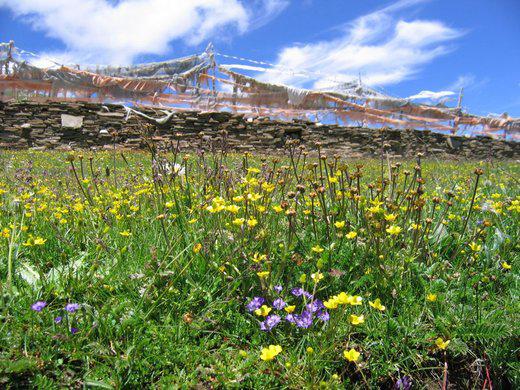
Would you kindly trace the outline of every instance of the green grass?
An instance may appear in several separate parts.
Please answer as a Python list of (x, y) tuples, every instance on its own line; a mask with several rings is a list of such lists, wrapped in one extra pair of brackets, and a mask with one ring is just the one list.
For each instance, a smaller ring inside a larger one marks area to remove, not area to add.
[[(414, 388), (451, 386), (465, 388), (502, 388), (519, 386), (519, 265), (520, 165), (511, 163), (441, 162), (436, 160), (391, 162), (386, 160), (344, 161), (331, 157), (313, 160), (292, 147), (284, 157), (229, 155), (220, 151), (198, 155), (90, 152), (80, 153), (0, 152), (0, 387), (57, 387), (120, 388), (153, 387), (252, 388), (341, 388), (394, 387), (399, 378), (412, 379)], [(315, 318), (311, 327), (303, 330), (285, 320), (286, 311), (271, 307), (274, 299), (280, 296), (299, 313), (314, 298), (301, 299), (290, 292), (300, 286), (331, 307), (341, 292), (362, 297), (361, 305), (341, 304), (328, 310), (328, 323)], [(245, 308), (254, 296), (265, 298), (272, 314), (279, 312), (283, 320), (269, 332), (260, 330), (260, 317)], [(271, 362), (260, 359), (261, 349), (278, 344), (283, 349)], [(168, 172), (164, 159), (181, 164), (184, 171), (179, 174)], [(353, 348), (361, 354), (357, 362), (349, 362), (342, 353)], [(350, 314), (365, 315), (363, 324), (352, 325)], [(30, 309), (37, 300), (48, 303), (40, 312)], [(68, 303), (79, 303), (79, 309), (71, 314), (64, 309)], [(383, 312), (368, 304), (378, 298), (385, 307)], [(436, 339), (450, 340), (445, 350), (439, 348)], [(273, 289), (278, 285), (284, 286), (280, 294)]]

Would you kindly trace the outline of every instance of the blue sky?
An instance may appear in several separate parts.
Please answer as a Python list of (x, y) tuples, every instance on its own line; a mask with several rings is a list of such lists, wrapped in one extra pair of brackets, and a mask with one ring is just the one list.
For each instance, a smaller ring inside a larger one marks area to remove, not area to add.
[[(482, 115), (507, 112), (512, 116), (520, 117), (520, 0), (412, 0), (389, 1), (311, 0), (185, 0), (0, 0), (0, 41), (15, 40), (17, 46), (63, 63), (98, 64), (124, 64), (172, 58), (202, 51), (212, 41), (218, 52), (275, 64), (274, 70), (253, 72), (260, 79), (308, 88), (327, 88), (332, 84), (360, 77), (366, 83), (395, 96), (408, 97), (427, 91), (422, 96), (448, 95), (445, 91), (457, 92), (461, 86), (465, 88), (463, 106), (471, 112)], [(220, 62), (268, 67), (219, 57)], [(456, 95), (452, 95), (448, 104), (455, 105)]]

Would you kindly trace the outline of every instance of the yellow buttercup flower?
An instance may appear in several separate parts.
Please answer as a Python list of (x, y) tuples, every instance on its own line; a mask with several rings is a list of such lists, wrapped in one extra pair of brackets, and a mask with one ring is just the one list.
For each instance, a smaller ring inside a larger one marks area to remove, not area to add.
[(33, 242), (34, 245), (44, 245), (47, 240), (40, 237), (36, 237)]
[(477, 252), (478, 252), (482, 249), (482, 245), (480, 245), (474, 242), (471, 242), (469, 245), (472, 251)]
[(385, 220), (389, 222), (393, 222), (397, 217), (397, 215), (395, 214), (385, 214)]
[(195, 254), (199, 253), (202, 248), (202, 244), (200, 243), (198, 243), (193, 246), (193, 251)]
[(398, 235), (402, 230), (402, 228), (398, 226), (394, 225), (392, 225), (386, 229), (386, 232), (390, 234), (391, 235)]
[(348, 233), (347, 233), (345, 237), (348, 239), (352, 239), (356, 238), (358, 234), (356, 233), (358, 232), (352, 231)]
[(311, 274), (311, 278), (313, 279), (316, 284), (324, 278), (324, 275), (322, 273), (319, 272)]
[(318, 253), (322, 253), (324, 250), (325, 249), (320, 246), (321, 245), (317, 245), (311, 248), (312, 253), (313, 252)]
[(348, 299), (348, 303), (353, 306), (361, 305), (362, 303), (362, 297), (358, 296), (349, 296)]
[(435, 343), (438, 348), (442, 350), (445, 350), (449, 344), (450, 342), (450, 340), (447, 340), (445, 341), (440, 337), (436, 339)]
[(258, 223), (257, 219), (253, 218), (249, 218), (251, 219), (247, 220), (247, 225), (251, 228), (255, 227)]
[(513, 267), (511, 265), (504, 261), (503, 263), (502, 261), (502, 265), (501, 263), (503, 269), (508, 270), (509, 270)]
[(437, 294), (431, 293), (429, 293), (426, 298), (427, 300), (427, 301), (431, 302), (435, 302), (437, 299)]
[(291, 306), (286, 306), (284, 309), (286, 312), (290, 314), (290, 313), (294, 312), (294, 311), (296, 307), (295, 305), (289, 305)]
[(265, 305), (262, 305), (261, 307), (255, 310), (255, 314), (259, 316), (263, 316), (266, 317), (269, 313), (273, 309)]
[(256, 263), (258, 263), (267, 259), (267, 255), (265, 254), (254, 253), (252, 260)]
[(269, 271), (260, 271), (262, 272), (257, 272), (257, 274), (261, 279), (265, 278), (269, 275)]
[(119, 233), (119, 234), (124, 237), (127, 237), (131, 235), (132, 233), (127, 230), (125, 230)]
[(245, 219), (243, 218), (237, 218), (233, 220), (232, 223), (237, 226), (241, 226), (245, 223)]
[(353, 348), (351, 348), (351, 349), (347, 351), (346, 349), (343, 353), (343, 354), (345, 358), (346, 359), (350, 362), (355, 362), (359, 360), (360, 354), (360, 353)]
[(324, 306), (328, 309), (335, 309), (338, 307), (339, 303), (337, 297), (333, 297), (323, 302)]
[(345, 227), (346, 221), (336, 221), (334, 224), (337, 229), (341, 229)]
[(369, 300), (369, 305), (377, 310), (381, 311), (385, 311), (386, 307), (385, 306), (381, 304), (381, 302), (379, 298), (377, 298), (374, 302), (370, 301)]
[(226, 210), (234, 214), (238, 213), (240, 209), (240, 207), (236, 205), (232, 204), (234, 205), (230, 205), (226, 207)]
[(359, 325), (364, 323), (365, 322), (364, 315), (356, 316), (358, 315), (351, 314), (349, 318), (350, 322), (354, 325)]
[(269, 347), (267, 348), (262, 348), (260, 358), (265, 361), (269, 361), (273, 360), (276, 356), (282, 352), (282, 347), (279, 345), (269, 345)]

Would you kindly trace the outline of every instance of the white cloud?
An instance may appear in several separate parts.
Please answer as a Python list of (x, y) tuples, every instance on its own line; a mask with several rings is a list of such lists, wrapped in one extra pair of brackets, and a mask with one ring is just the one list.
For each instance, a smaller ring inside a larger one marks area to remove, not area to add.
[(416, 94), (408, 97), (407, 99), (420, 99), (437, 100), (450, 96), (454, 95), (456, 94), (452, 91), (440, 91), (436, 92), (432, 91), (424, 90)]
[(363, 82), (370, 85), (380, 86), (398, 83), (413, 76), (420, 71), (421, 67), (441, 55), (448, 53), (452, 49), (445, 44), (462, 35), (461, 31), (452, 28), (439, 21), (429, 20), (404, 20), (397, 17), (396, 13), (408, 7), (424, 2), (424, 0), (405, 0), (396, 2), (387, 7), (358, 18), (339, 29), (340, 35), (331, 40), (286, 47), (279, 53), (276, 64), (278, 70), (261, 74), (262, 79), (277, 83), (296, 85), (302, 87), (327, 88), (338, 82), (351, 81), (361, 74)]
[(475, 75), (471, 74), (465, 74), (467, 75), (462, 75), (458, 77), (456, 81), (449, 86), (448, 89), (459, 90), (461, 89), (459, 88), (466, 88), (474, 85), (476, 81)]
[(169, 51), (171, 41), (180, 39), (191, 45), (197, 44), (226, 32), (241, 33), (260, 26), (278, 15), (289, 3), (284, 0), (257, 0), (251, 1), (231, 0), (121, 0), (115, 3), (111, 0), (0, 0), (0, 7), (6, 7), (12, 10), (16, 17), (21, 17), (34, 28), (44, 32), (47, 36), (61, 40), (67, 47), (67, 53), (51, 53), (49, 55), (75, 59), (80, 62), (122, 64), (131, 63), (136, 56), (143, 54), (163, 54)]

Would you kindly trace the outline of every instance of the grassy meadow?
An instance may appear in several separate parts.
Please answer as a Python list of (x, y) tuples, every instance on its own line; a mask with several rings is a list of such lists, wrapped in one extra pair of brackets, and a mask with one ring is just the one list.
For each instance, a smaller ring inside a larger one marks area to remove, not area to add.
[(346, 160), (332, 155), (312, 158), (296, 146), (290, 146), (285, 156), (236, 155), (218, 151), (202, 153), (158, 152), (72, 152), (0, 151), (0, 387), (5, 388), (384, 388), (466, 388), (483, 389), (520, 387), (519, 299), (520, 165), (516, 163), (421, 160)]

